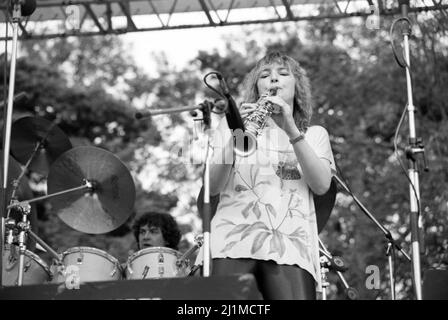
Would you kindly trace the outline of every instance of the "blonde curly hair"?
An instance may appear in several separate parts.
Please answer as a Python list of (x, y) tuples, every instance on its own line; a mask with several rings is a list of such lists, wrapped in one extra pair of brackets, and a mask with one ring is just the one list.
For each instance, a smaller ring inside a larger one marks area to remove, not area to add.
[(258, 101), (260, 94), (258, 91), (257, 84), (260, 74), (265, 66), (277, 63), (287, 67), (293, 75), (295, 79), (295, 88), (293, 112), (293, 117), (298, 128), (305, 131), (309, 127), (312, 115), (312, 100), (310, 82), (305, 70), (300, 65), (295, 59), (276, 51), (269, 53), (256, 63), (255, 67), (248, 73), (243, 82), (243, 88), (244, 92), (243, 96), (244, 102), (250, 103), (254, 103)]

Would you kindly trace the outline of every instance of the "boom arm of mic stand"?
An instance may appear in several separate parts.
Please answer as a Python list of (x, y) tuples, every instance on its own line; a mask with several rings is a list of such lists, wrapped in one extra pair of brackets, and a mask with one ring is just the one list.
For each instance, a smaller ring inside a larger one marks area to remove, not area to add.
[(372, 220), (377, 226), (384, 234), (388, 241), (392, 242), (397, 249), (405, 256), (408, 261), (411, 261), (411, 259), (407, 253), (402, 249), (400, 245), (397, 244), (389, 230), (386, 229), (369, 211), (357, 198), (344, 183), (337, 175), (334, 175), (334, 176), (336, 180), (345, 190), (347, 192), (352, 195), (353, 198), (357, 204), (370, 220)]

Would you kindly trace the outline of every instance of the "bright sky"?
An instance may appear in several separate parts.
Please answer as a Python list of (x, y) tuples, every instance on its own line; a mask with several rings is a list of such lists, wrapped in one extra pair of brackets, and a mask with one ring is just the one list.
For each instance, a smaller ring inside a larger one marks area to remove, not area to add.
[(210, 51), (216, 48), (220, 51), (224, 50), (225, 41), (223, 39), (223, 35), (236, 34), (241, 33), (241, 26), (230, 26), (228, 27), (202, 28), (190, 29), (168, 30), (130, 33), (122, 36), (124, 41), (132, 46), (134, 56), (138, 65), (144, 67), (146, 71), (151, 72), (155, 71), (155, 65), (150, 56), (151, 52), (165, 52), (170, 64), (178, 68), (185, 66), (187, 62), (196, 57), (199, 50), (203, 50)]

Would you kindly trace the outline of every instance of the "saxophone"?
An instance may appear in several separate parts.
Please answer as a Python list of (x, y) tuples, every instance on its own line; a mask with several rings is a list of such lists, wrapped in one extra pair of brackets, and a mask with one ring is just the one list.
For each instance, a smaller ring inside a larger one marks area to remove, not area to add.
[(257, 100), (257, 107), (255, 111), (248, 115), (244, 121), (245, 132), (241, 136), (236, 138), (236, 141), (234, 150), (236, 155), (243, 157), (247, 157), (254, 153), (257, 149), (257, 138), (261, 133), (265, 127), (268, 119), (272, 114), (274, 110), (274, 105), (270, 102), (265, 100), (266, 97), (271, 96), (275, 96), (278, 88), (271, 88)]

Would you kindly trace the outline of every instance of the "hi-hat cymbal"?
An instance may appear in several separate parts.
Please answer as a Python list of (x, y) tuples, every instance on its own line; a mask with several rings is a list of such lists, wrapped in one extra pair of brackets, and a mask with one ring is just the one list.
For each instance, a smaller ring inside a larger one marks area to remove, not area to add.
[(93, 184), (93, 191), (76, 191), (53, 197), (49, 199), (55, 211), (61, 220), (71, 227), (79, 231), (92, 234), (107, 233), (121, 226), (129, 217), (132, 213), (135, 200), (135, 187), (133, 179), (128, 169), (115, 155), (105, 150), (96, 147), (80, 146), (67, 151), (63, 154), (51, 165), (47, 183), (48, 195), (84, 185), (86, 180)]
[(38, 142), (44, 140), (40, 148), (35, 155), (29, 167), (30, 170), (46, 175), (48, 174), (50, 165), (62, 154), (73, 147), (69, 139), (59, 127), (50, 121), (40, 117), (24, 117), (15, 121), (12, 126), (11, 137), (11, 153), (21, 164), (25, 165), (30, 158)]

